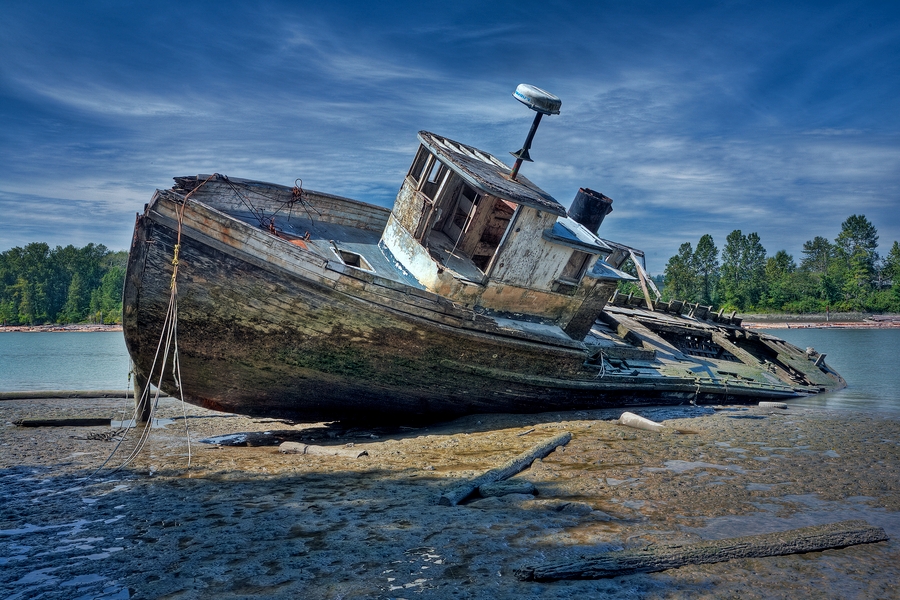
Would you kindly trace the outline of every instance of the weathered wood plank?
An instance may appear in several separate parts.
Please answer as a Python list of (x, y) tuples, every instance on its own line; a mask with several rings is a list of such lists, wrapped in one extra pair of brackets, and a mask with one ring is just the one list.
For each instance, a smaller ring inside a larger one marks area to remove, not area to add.
[(807, 527), (787, 531), (719, 540), (712, 540), (684, 545), (664, 545), (624, 551), (610, 552), (579, 560), (523, 567), (514, 571), (518, 579), (528, 581), (550, 581), (568, 579), (596, 579), (642, 572), (656, 572), (692, 564), (709, 564), (740, 558), (758, 558), (803, 553), (842, 548), (853, 545), (885, 541), (889, 539), (882, 528), (872, 526), (862, 520), (849, 520), (823, 525)]
[(482, 486), (509, 478), (530, 466), (534, 460), (545, 457), (558, 447), (567, 444), (571, 439), (571, 433), (565, 432), (542, 442), (510, 460), (500, 466), (485, 473), (473, 480), (468, 481), (443, 494), (439, 499), (439, 504), (447, 506), (455, 506), (468, 497), (477, 489)]

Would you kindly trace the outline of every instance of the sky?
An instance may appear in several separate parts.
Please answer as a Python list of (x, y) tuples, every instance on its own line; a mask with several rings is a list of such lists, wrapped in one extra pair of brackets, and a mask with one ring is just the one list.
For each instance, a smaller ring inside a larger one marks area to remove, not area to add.
[(649, 272), (659, 274), (680, 245), (710, 233), (721, 250), (730, 231), (757, 232), (769, 254), (786, 249), (799, 263), (804, 242), (820, 235), (833, 241), (847, 217), (862, 213), (877, 227), (882, 256), (900, 236), (900, 2), (803, 2), (589, 1), (579, 2), (485, 1), (421, 2), (135, 1), (8, 1), (0, 21), (0, 251), (38, 241), (54, 246), (101, 243), (113, 250), (128, 250), (135, 217), (156, 190), (171, 187), (172, 177), (211, 172), (290, 185), (300, 177), (304, 187), (390, 207), (417, 148), (416, 132), (424, 129), (488, 151), (511, 165), (535, 114), (511, 96), (519, 82), (539, 86), (562, 99), (561, 114), (543, 118), (522, 173), (568, 207), (580, 186), (602, 192), (615, 201), (599, 235), (645, 250)]

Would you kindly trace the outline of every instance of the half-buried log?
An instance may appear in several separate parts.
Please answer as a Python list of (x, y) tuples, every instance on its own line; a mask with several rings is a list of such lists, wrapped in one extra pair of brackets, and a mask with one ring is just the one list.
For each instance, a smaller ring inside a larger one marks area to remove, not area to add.
[(708, 564), (740, 558), (756, 558), (812, 552), (845, 547), (860, 544), (885, 541), (889, 539), (882, 528), (872, 526), (862, 520), (849, 520), (829, 524), (802, 528), (781, 532), (717, 540), (712, 540), (683, 545), (662, 545), (633, 550), (610, 552), (575, 561), (561, 562), (535, 566), (526, 566), (515, 571), (516, 577), (525, 581), (549, 581), (569, 579), (596, 579), (642, 572), (656, 572), (692, 564)]
[(111, 418), (89, 417), (62, 417), (64, 418), (46, 419), (28, 418), (15, 421), (14, 424), (21, 427), (81, 427), (110, 426)]
[(279, 447), (281, 452), (287, 454), (300, 454), (326, 456), (341, 456), (353, 458), (359, 458), (362, 456), (368, 456), (368, 451), (360, 447), (350, 446), (323, 446), (311, 445), (294, 442), (283, 442)]
[(455, 506), (471, 495), (477, 489), (483, 485), (507, 479), (529, 467), (534, 460), (545, 457), (558, 447), (566, 444), (571, 440), (572, 434), (567, 432), (544, 441), (500, 466), (485, 473), (473, 480), (466, 482), (442, 495), (439, 499), (439, 505)]

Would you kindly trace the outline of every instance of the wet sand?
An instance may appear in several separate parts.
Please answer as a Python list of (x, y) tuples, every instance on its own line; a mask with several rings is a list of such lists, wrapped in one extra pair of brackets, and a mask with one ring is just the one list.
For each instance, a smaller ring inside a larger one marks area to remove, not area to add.
[[(0, 401), (0, 598), (26, 598), (896, 598), (900, 571), (900, 421), (886, 416), (793, 407), (783, 410), (756, 407), (644, 409), (642, 415), (699, 433), (692, 435), (640, 431), (614, 424), (621, 411), (594, 411), (521, 416), (483, 414), (425, 428), (345, 429), (338, 425), (302, 425), (216, 413), (163, 399), (157, 416), (167, 419), (127, 468), (86, 479), (116, 447), (108, 427), (23, 428), (11, 424), (18, 419), (102, 416), (119, 419), (130, 400), (74, 398)], [(616, 549), (763, 533), (859, 517), (887, 530), (889, 542), (792, 556), (740, 560), (595, 581), (521, 582), (514, 577), (515, 568)], [(453, 508), (436, 504), (440, 493), (563, 431), (571, 431), (574, 439), (514, 478), (534, 483), (538, 494), (481, 499)], [(365, 448), (368, 457), (282, 455), (276, 445), (282, 441)], [(138, 440), (133, 432), (107, 466), (120, 465)], [(193, 439), (189, 467), (185, 423)], [(218, 446), (197, 441), (223, 435)]]

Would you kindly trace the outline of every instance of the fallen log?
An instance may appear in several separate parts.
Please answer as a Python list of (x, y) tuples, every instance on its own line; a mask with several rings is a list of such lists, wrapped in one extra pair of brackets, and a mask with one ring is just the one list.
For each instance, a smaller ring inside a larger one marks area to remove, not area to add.
[(477, 489), (483, 485), (507, 479), (529, 467), (534, 460), (545, 457), (558, 447), (567, 444), (571, 439), (571, 433), (566, 432), (544, 441), (500, 466), (485, 473), (473, 480), (468, 481), (445, 493), (439, 499), (439, 504), (446, 506), (455, 506), (471, 495)]
[(105, 426), (110, 426), (111, 422), (111, 418), (79, 417), (72, 417), (68, 418), (44, 419), (27, 418), (16, 421), (13, 424), (22, 427), (82, 427)]
[(353, 458), (358, 458), (362, 456), (368, 456), (368, 452), (364, 449), (352, 446), (323, 446), (311, 445), (294, 442), (283, 442), (279, 447), (280, 452), (288, 454), (299, 454), (329, 456), (343, 456)]
[(596, 579), (643, 572), (656, 572), (692, 564), (709, 564), (740, 558), (758, 558), (836, 549), (859, 544), (887, 541), (888, 537), (882, 528), (869, 525), (865, 520), (850, 520), (823, 525), (807, 527), (787, 531), (725, 539), (704, 541), (692, 544), (652, 546), (640, 549), (610, 552), (579, 560), (523, 567), (515, 571), (516, 578), (525, 581), (550, 581), (568, 579)]
[(133, 391), (129, 390), (29, 390), (25, 391), (0, 392), (0, 401), (8, 400), (66, 398), (133, 398)]

